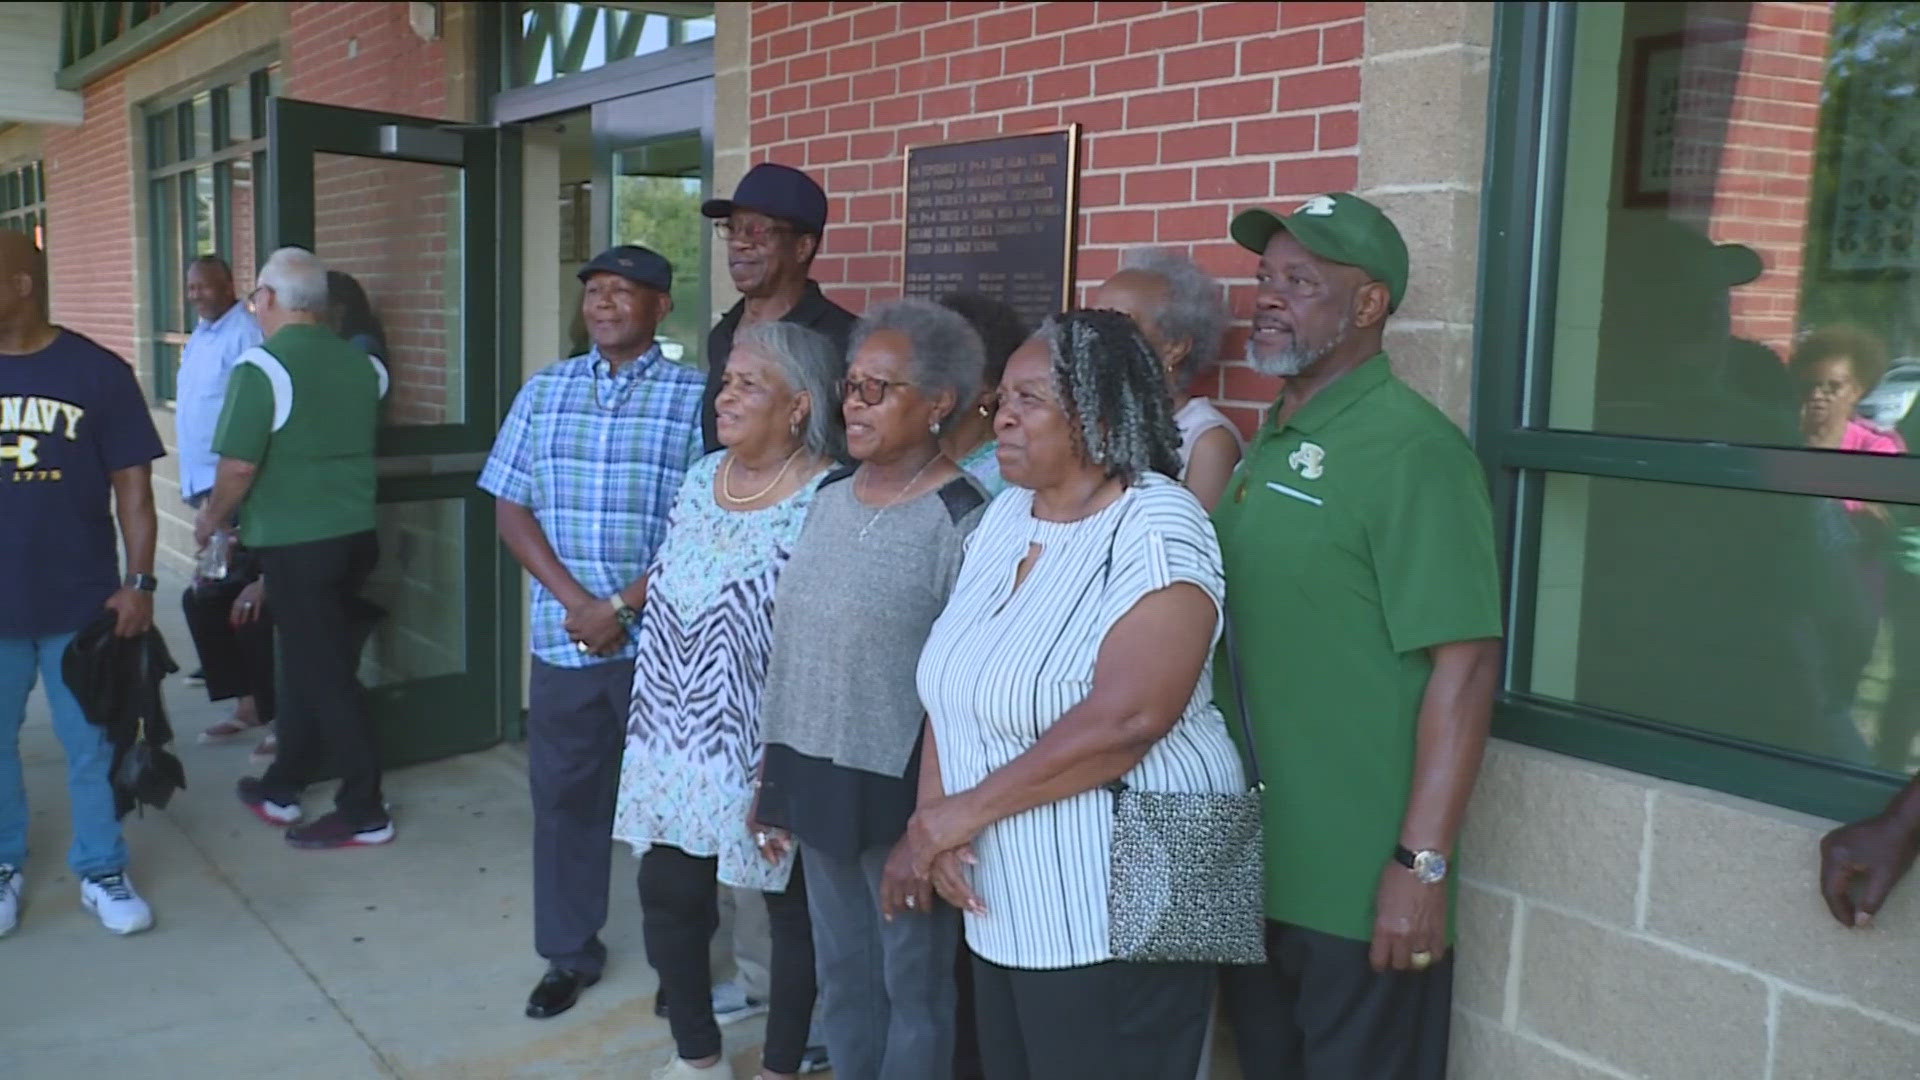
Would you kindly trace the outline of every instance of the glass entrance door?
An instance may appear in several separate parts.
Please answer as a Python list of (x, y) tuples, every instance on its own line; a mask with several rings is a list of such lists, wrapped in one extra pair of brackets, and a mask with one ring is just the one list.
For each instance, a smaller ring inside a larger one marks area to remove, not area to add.
[(674, 267), (673, 310), (657, 334), (666, 358), (698, 369), (704, 365), (707, 330), (711, 327), (709, 264), (712, 233), (698, 209), (712, 191), (712, 79), (707, 77), (594, 105), (591, 120), (596, 148), (596, 218), (605, 222), (610, 244), (640, 244), (661, 253)]
[(379, 535), (382, 558), (366, 596), (387, 611), (362, 656), (362, 681), (368, 686), (387, 766), (402, 765), (479, 749), (499, 740), (511, 709), (518, 710), (517, 665), (502, 664), (502, 577), (490, 499), (474, 486), (502, 411), (497, 316), (496, 182), (500, 133), (491, 129), (451, 128), (440, 121), (319, 105), (281, 98), (269, 104), (268, 149), (273, 187), (274, 246), (307, 246), (335, 270), (337, 330), (383, 358), (391, 377), (379, 440)]

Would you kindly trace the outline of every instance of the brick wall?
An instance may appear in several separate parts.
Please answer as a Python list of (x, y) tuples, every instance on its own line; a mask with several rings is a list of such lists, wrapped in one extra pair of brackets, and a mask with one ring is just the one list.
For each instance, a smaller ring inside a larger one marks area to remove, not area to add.
[(1759, 279), (1734, 291), (1732, 297), (1733, 333), (1766, 343), (1785, 356), (1797, 327), (1806, 226), (1810, 216), (1816, 142), (1829, 41), (1831, 3), (1764, 2), (1751, 4), (1730, 101), (1720, 106), (1726, 129), (1718, 149), (1719, 164), (1710, 198), (1708, 234), (1719, 243), (1743, 242), (1760, 254), (1766, 270)]
[(289, 12), (288, 67), (285, 92), (288, 97), (333, 105), (457, 119), (468, 111), (464, 103), (449, 103), (449, 81), (458, 58), (450, 56), (451, 35), (429, 43), (416, 36), (409, 26), (406, 3), (345, 3), (311, 2), (294, 4)]
[(79, 127), (45, 127), (48, 232), (53, 321), (92, 338), (127, 359), (135, 358), (140, 306), (136, 301), (135, 196), (138, 183), (133, 163), (131, 115), (122, 75), (115, 75), (86, 88), (84, 95), (85, 120)]
[[(1228, 286), (1230, 307), (1242, 317), (1250, 311), (1252, 257), (1226, 238), (1231, 215), (1252, 204), (1290, 205), (1312, 195), (1356, 186), (1364, 4), (1296, 3), (762, 3), (753, 8), (750, 82), (752, 158), (802, 166), (822, 181), (832, 201), (832, 221), (815, 274), (833, 297), (853, 310), (899, 295), (902, 268), (902, 187), (905, 146), (1010, 133), (1077, 122), (1083, 125), (1079, 236), (1074, 269), (1082, 294), (1114, 272), (1126, 247), (1152, 243), (1185, 250)], [(1215, 397), (1249, 431), (1276, 385), (1235, 362), (1197, 390)]]

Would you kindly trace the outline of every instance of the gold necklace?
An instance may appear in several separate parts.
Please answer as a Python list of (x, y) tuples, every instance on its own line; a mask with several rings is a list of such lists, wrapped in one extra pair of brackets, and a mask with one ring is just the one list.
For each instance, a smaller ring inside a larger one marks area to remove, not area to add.
[(793, 462), (804, 447), (796, 447), (789, 455), (771, 482), (759, 492), (745, 497), (736, 497), (731, 492), (730, 478), (735, 457), (730, 451), (722, 470), (720, 495), (723, 501), (736, 506), (754, 502), (764, 497), (775, 489), (782, 480)]
[(902, 487), (890, 501), (877, 510), (857, 535), (857, 540), (864, 541), (870, 529), (885, 512), (901, 502), (911, 490), (913, 486), (933, 463), (945, 457), (945, 453), (937, 450), (934, 455), (920, 467), (906, 485)]

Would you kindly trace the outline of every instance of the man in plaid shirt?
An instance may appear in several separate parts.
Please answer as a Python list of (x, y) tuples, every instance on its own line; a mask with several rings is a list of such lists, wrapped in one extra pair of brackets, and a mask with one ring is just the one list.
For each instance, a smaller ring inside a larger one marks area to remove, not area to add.
[(581, 269), (583, 314), (594, 348), (540, 371), (522, 388), (500, 432), (478, 486), (496, 497), (496, 522), (503, 541), (530, 576), (532, 652), (527, 740), (534, 815), (535, 945), (550, 967), (529, 998), (526, 1015), (544, 1019), (566, 1011), (601, 975), (607, 951), (597, 935), (607, 916), (612, 820), (634, 668), (636, 612), (646, 598), (645, 578), (688, 464), (701, 455), (701, 374), (666, 360), (655, 342), (655, 330), (671, 309), (671, 265), (643, 246), (619, 246), (602, 253)]

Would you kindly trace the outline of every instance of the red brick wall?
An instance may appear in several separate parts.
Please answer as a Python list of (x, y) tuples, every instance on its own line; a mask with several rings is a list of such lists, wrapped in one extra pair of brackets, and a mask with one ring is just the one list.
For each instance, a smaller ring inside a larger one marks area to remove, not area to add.
[(406, 3), (360, 3), (311, 2), (292, 4), (286, 45), (288, 66), (284, 93), (289, 97), (328, 104), (453, 119), (464, 117), (464, 104), (448, 102), (450, 67), (455, 64), (446, 35), (433, 42), (422, 41), (409, 27)]
[(42, 158), (46, 166), (49, 260), (53, 320), (96, 341), (130, 361), (135, 358), (137, 336), (146, 329), (136, 326), (135, 224), (134, 199), (139, 184), (132, 157), (130, 113), (121, 75), (113, 75), (84, 90), (84, 122), (76, 127), (45, 127)]
[[(904, 148), (910, 144), (1010, 133), (1074, 122), (1083, 124), (1077, 279), (1082, 295), (1116, 270), (1123, 249), (1149, 242), (1187, 251), (1228, 286), (1230, 306), (1241, 317), (1250, 311), (1253, 258), (1226, 238), (1231, 215), (1249, 205), (1291, 205), (1309, 196), (1356, 185), (1363, 4), (1290, 2), (1280, 3), (756, 3), (751, 20), (752, 160), (775, 160), (805, 168), (823, 183), (832, 201), (832, 221), (815, 272), (831, 296), (854, 310), (900, 294)], [(1226, 405), (1247, 428), (1276, 386), (1237, 362), (1221, 368), (1216, 386), (1195, 387)]]
[(1747, 31), (1727, 121), (1711, 203), (1708, 233), (1715, 241), (1744, 243), (1759, 253), (1766, 268), (1760, 279), (1732, 291), (1733, 333), (1766, 343), (1784, 356), (1790, 349), (1797, 323), (1806, 227), (1810, 215), (1816, 140), (1831, 21), (1830, 3), (1759, 2), (1751, 4)]

